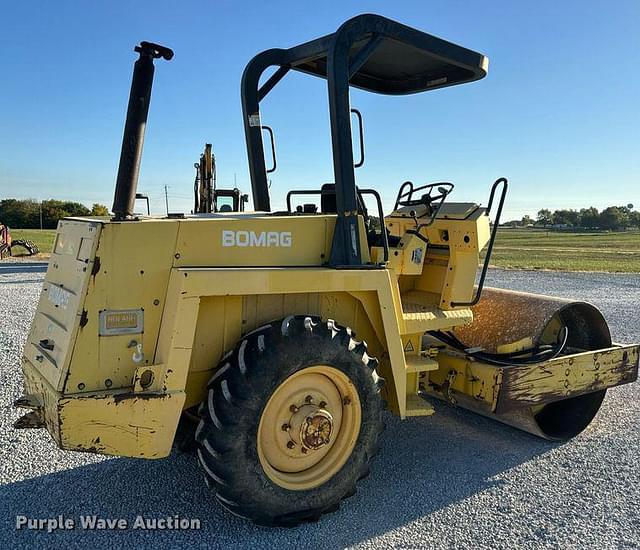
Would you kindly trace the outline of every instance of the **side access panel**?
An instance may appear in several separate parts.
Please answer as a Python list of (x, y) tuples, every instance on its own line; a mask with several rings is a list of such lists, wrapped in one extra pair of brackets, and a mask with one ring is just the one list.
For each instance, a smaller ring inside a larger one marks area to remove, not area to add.
[(82, 316), (83, 306), (88, 285), (93, 273), (93, 259), (102, 227), (101, 223), (93, 221), (81, 221), (61, 220), (58, 226), (58, 231), (49, 263), (36, 313), (24, 350), (24, 356), (56, 390), (62, 390), (65, 381), (63, 376), (68, 368), (77, 332), (81, 323), (85, 321)]

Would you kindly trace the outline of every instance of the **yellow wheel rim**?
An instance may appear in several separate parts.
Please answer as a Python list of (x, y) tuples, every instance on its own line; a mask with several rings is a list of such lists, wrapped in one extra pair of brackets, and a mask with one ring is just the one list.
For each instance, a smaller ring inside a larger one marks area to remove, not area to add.
[(282, 487), (292, 490), (308, 490), (323, 484), (336, 474), (349, 458), (357, 441), (361, 424), (361, 404), (357, 390), (346, 374), (336, 368), (324, 365), (317, 365), (300, 370), (289, 377), (274, 391), (264, 409), (258, 426), (257, 445), (259, 460), (264, 471), (271, 481)]

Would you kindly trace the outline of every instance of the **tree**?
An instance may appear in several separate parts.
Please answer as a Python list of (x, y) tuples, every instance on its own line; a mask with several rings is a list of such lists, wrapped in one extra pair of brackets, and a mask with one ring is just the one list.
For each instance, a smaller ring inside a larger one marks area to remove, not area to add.
[(629, 209), (625, 207), (621, 207), (611, 206), (602, 211), (600, 215), (599, 226), (604, 229), (617, 230), (625, 229), (629, 224)]
[(526, 226), (534, 224), (533, 223), (533, 219), (528, 215), (524, 215), (522, 218), (521, 222), (522, 226), (526, 227)]
[(65, 217), (78, 216), (86, 216), (90, 214), (90, 210), (85, 206), (77, 202), (65, 201), (67, 202), (52, 199), (50, 200), (42, 201), (43, 227), (49, 229), (55, 229), (59, 220)]
[(104, 205), (98, 203), (94, 203), (91, 210), (90, 215), (93, 216), (109, 216), (109, 212), (107, 207)]
[(594, 207), (590, 207), (588, 208), (580, 210), (580, 226), (588, 228), (598, 228), (600, 223), (600, 215), (598, 209)]
[(579, 213), (574, 210), (557, 210), (552, 214), (553, 223), (557, 225), (562, 225), (575, 226), (579, 225)]
[(537, 216), (537, 221), (545, 227), (552, 224), (552, 214), (550, 210), (548, 209), (542, 209), (538, 211)]
[(80, 203), (68, 201), (64, 201), (66, 202), (62, 202), (62, 208), (65, 213), (66, 211), (66, 216), (70, 216), (74, 217), (81, 216), (86, 216), (90, 214), (90, 210), (84, 205)]
[(35, 228), (39, 227), (39, 203), (32, 199), (23, 200), (13, 199), (0, 200), (0, 222), (14, 228)]

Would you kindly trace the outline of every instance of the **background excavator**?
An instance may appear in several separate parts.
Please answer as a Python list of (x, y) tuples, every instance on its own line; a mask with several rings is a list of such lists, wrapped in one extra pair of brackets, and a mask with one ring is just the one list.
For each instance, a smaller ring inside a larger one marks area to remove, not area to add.
[(196, 174), (194, 184), (194, 206), (193, 213), (206, 213), (243, 212), (245, 205), (248, 200), (248, 194), (242, 194), (240, 190), (235, 187), (231, 189), (217, 189), (217, 184), (216, 161), (212, 149), (212, 144), (206, 143), (203, 153), (201, 154), (199, 162), (194, 163)]
[(12, 239), (9, 227), (0, 223), (0, 260), (14, 255), (13, 248), (18, 247), (22, 248), (27, 253), (22, 253), (21, 255), (31, 256), (39, 253), (39, 250), (36, 244), (32, 240), (16, 239)]

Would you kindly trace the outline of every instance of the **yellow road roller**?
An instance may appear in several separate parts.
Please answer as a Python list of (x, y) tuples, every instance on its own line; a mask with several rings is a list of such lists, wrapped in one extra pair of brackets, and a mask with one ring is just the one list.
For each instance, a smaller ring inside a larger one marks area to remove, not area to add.
[[(46, 428), (61, 449), (152, 459), (169, 456), (182, 418), (194, 419), (193, 444), (211, 495), (231, 512), (265, 526), (294, 525), (335, 510), (368, 472), (383, 430), (384, 408), (403, 419), (434, 414), (434, 399), (471, 410), (548, 439), (565, 440), (585, 429), (600, 407), (607, 389), (637, 379), (639, 346), (613, 343), (603, 315), (589, 303), (483, 288), (508, 184), (504, 177), (492, 183), (486, 205), (450, 202), (453, 183), (401, 183), (393, 209), (386, 217), (377, 191), (356, 186), (356, 169), (365, 161), (361, 113), (350, 106), (349, 87), (390, 95), (413, 94), (477, 81), (488, 73), (486, 56), (377, 15), (362, 15), (346, 21), (336, 32), (291, 48), (265, 50), (248, 62), (241, 81), (241, 100), (255, 211), (135, 216), (133, 210), (155, 60), (174, 56), (169, 48), (143, 41), (137, 51), (111, 219), (69, 218), (61, 221), (23, 358), (25, 392), (15, 405), (28, 410), (15, 424), (20, 428)], [(275, 168), (274, 132), (262, 125), (260, 103), (289, 71), (299, 71), (327, 81), (335, 182), (319, 182), (316, 189), (290, 190), (286, 196), (286, 210), (272, 212), (267, 174)]]

